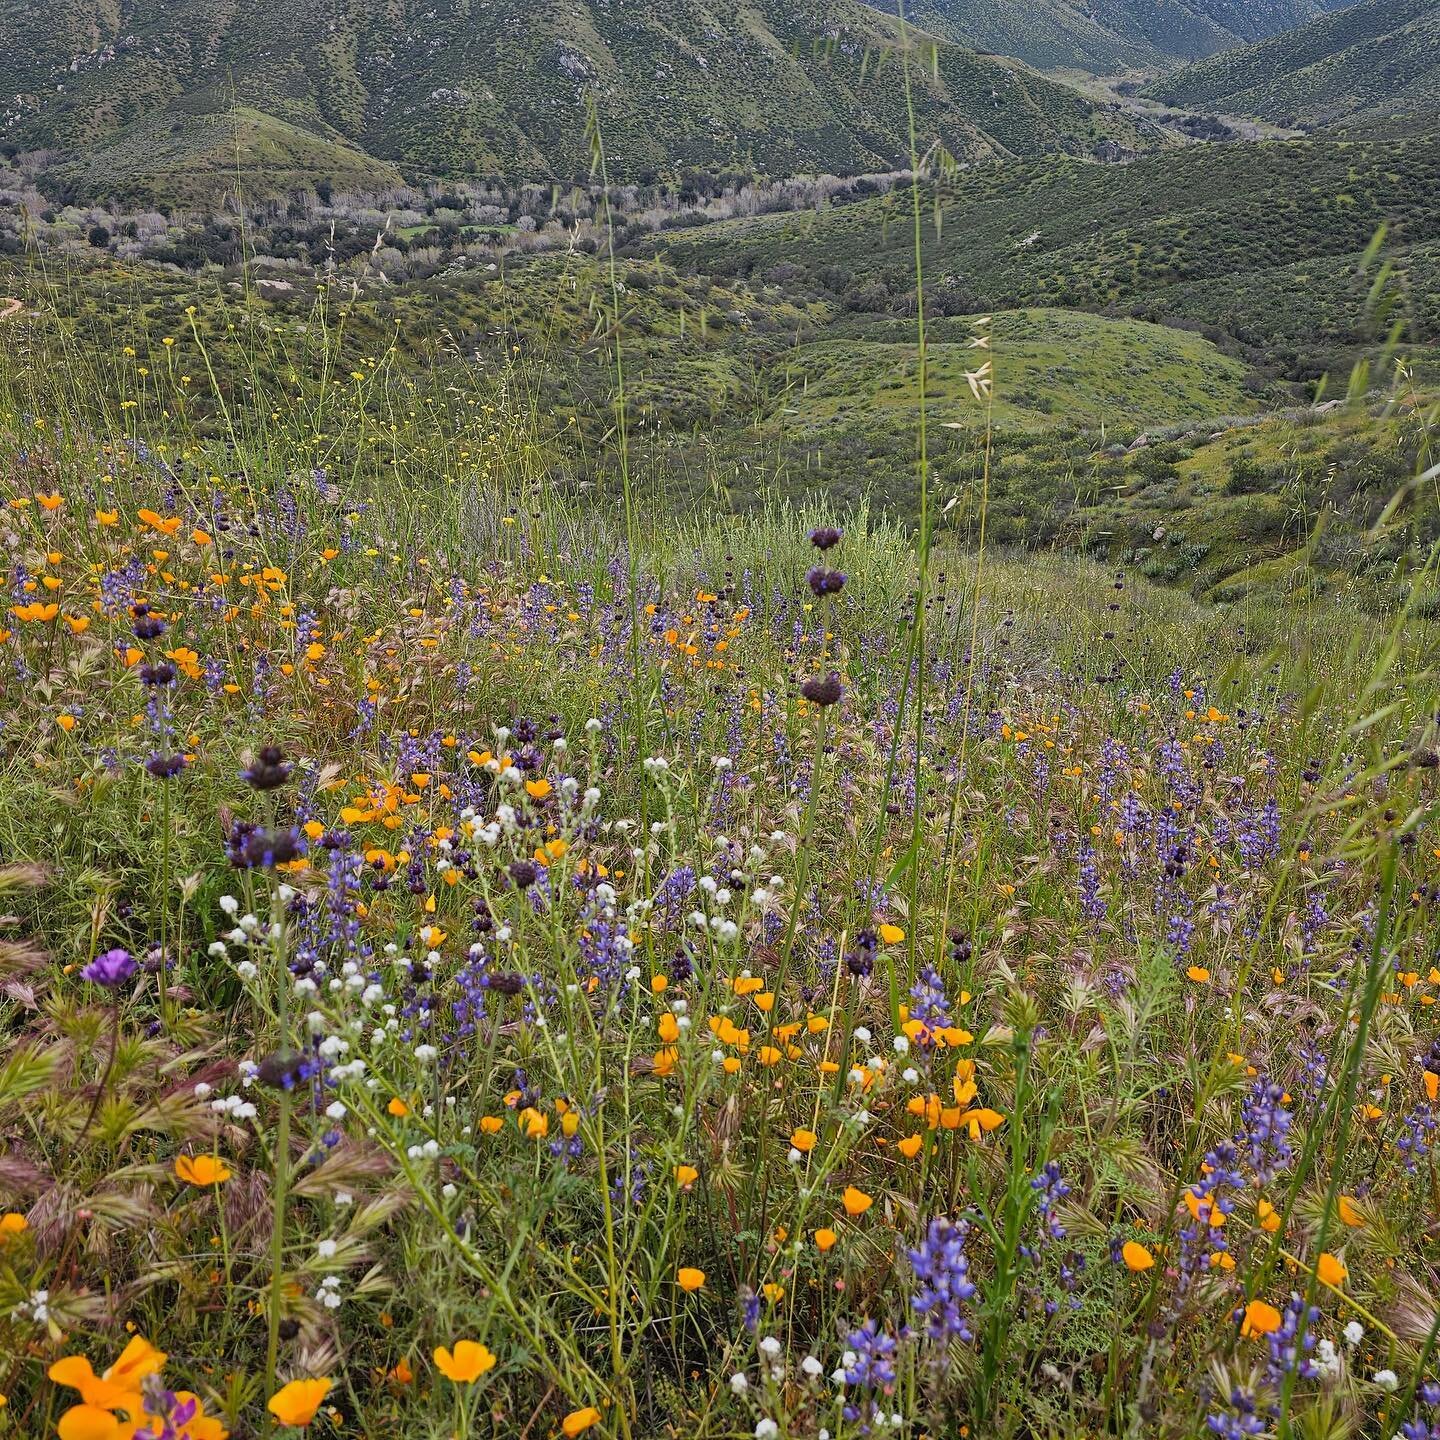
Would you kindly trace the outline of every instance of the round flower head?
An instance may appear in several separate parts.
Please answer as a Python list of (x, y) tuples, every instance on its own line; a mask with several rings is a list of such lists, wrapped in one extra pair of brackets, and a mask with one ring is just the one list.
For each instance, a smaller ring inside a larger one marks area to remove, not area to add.
[(846, 582), (846, 575), (840, 571), (828, 569), (822, 566), (815, 566), (807, 574), (807, 582), (811, 590), (817, 597), (838, 594)]
[(134, 975), (137, 968), (136, 963), (127, 950), (116, 947), (99, 954), (81, 970), (82, 978), (108, 988), (122, 984)]
[(843, 531), (834, 527), (819, 527), (812, 530), (809, 535), (810, 542), (818, 549), (823, 552), (830, 549), (839, 543), (843, 536)]
[(136, 638), (146, 641), (156, 639), (163, 635), (167, 627), (164, 621), (151, 614), (147, 604), (137, 603), (132, 609), (133, 622), (132, 630)]
[(264, 791), (274, 789), (284, 784), (292, 772), (294, 766), (287, 761), (282, 750), (273, 744), (260, 748), (252, 762), (241, 773), (241, 777), (255, 789)]
[(147, 662), (139, 665), (138, 674), (143, 685), (151, 687), (165, 687), (174, 683), (177, 673), (174, 664), (167, 660), (156, 663)]
[(830, 672), (826, 677), (813, 676), (804, 681), (800, 687), (802, 696), (808, 701), (822, 708), (836, 704), (841, 698), (842, 688), (838, 673)]

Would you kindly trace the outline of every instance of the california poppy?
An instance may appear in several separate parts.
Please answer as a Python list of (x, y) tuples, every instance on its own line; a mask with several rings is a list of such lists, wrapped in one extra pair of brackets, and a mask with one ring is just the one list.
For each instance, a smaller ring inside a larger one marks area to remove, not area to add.
[(460, 1384), (470, 1384), (492, 1369), (497, 1364), (497, 1357), (482, 1343), (466, 1339), (455, 1342), (453, 1351), (442, 1346), (435, 1349), (433, 1355), (436, 1366), (447, 1379)]
[(194, 1157), (183, 1155), (177, 1157), (175, 1163), (175, 1173), (180, 1180), (197, 1187), (211, 1187), (222, 1183), (230, 1178), (232, 1173), (224, 1162), (208, 1154), (201, 1154)]
[(1144, 1272), (1155, 1265), (1154, 1257), (1146, 1247), (1132, 1240), (1125, 1242), (1121, 1250), (1121, 1257), (1127, 1268), (1133, 1272)]
[(302, 1428), (311, 1424), (333, 1385), (328, 1378), (294, 1380), (288, 1383), (269, 1399), (266, 1407), (283, 1425)]

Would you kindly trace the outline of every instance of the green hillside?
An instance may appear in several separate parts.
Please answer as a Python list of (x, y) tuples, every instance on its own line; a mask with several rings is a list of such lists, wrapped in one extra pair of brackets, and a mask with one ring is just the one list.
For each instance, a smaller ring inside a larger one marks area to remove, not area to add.
[(235, 179), (238, 153), (244, 193), (311, 187), (324, 183), (345, 191), (376, 192), (402, 182), (395, 166), (370, 156), (345, 140), (296, 125), (247, 105), (208, 107), (201, 98), (187, 97), (137, 120), (51, 168), (50, 186), (65, 193), (89, 196), (120, 190), (135, 202), (204, 204)]
[[(1249, 404), (1240, 386), (1245, 366), (1196, 335), (1152, 324), (1063, 311), (1031, 310), (996, 314), (992, 341), (1004, 357), (1005, 382), (992, 413), (997, 425), (1032, 427), (1053, 424), (1060, 415), (1079, 426), (1162, 424), (1237, 413)], [(900, 429), (913, 429), (918, 403), (915, 344), (890, 334), (885, 326), (876, 338), (819, 339), (786, 356), (786, 411), (791, 427), (826, 427), (858, 417), (884, 418)], [(928, 353), (927, 408), (934, 423), (974, 425), (977, 406), (965, 377), (979, 362), (964, 338), (964, 327), (946, 325)]]
[[(904, 7), (907, 20), (936, 35), (977, 50), (1017, 57), (1038, 68), (1073, 68), (1111, 74), (1136, 67), (1164, 65), (1166, 58), (1162, 50), (1142, 37), (1125, 36), (1096, 19), (1091, 11), (1070, 5), (1067, 0), (1038, 0), (1025, 6), (992, 3), (988, 0), (920, 0)], [(894, 14), (898, 0), (872, 0), (877, 8)]]
[[(612, 175), (622, 181), (681, 169), (853, 173), (894, 168), (908, 155), (908, 123), (899, 63), (900, 26), (854, 0), (661, 0), (659, 4), (499, 0), (481, 20), (465, 0), (379, 11), (355, 3), (335, 10), (304, 0), (288, 8), (275, 0), (140, 0), (123, 16), (98, 0), (68, 0), (66, 17), (53, 35), (40, 36), (19, 0), (0, 7), (0, 94), (17, 96), (2, 135), (13, 145), (62, 153), (57, 179), (91, 193), (135, 193), (157, 188), (146, 155), (162, 135), (169, 165), (190, 171), (190, 188), (223, 184), (213, 119), (235, 102), (285, 126), (285, 142), (257, 121), (241, 140), (260, 138), (286, 151), (276, 184), (311, 169), (297, 132), (324, 146), (349, 146), (411, 175), (500, 174), (576, 178), (591, 173), (586, 111), (593, 97), (601, 122)], [(1012, 63), (980, 57), (919, 32), (910, 33), (921, 146), (938, 140), (963, 161), (1057, 153), (1088, 155), (1104, 142), (1140, 145), (1133, 125), (1112, 108), (1097, 105)], [(271, 172), (264, 145), (257, 140), (240, 156), (263, 177)]]
[(1321, 126), (1352, 116), (1432, 114), (1440, 110), (1440, 5), (1434, 0), (1363, 0), (1355, 5), (1249, 47), (1220, 54), (1155, 82), (1149, 93), (1168, 103), (1193, 109), (1206, 108), (1260, 116), (1284, 125)]
[[(1407, 302), (1416, 339), (1440, 339), (1440, 304), (1431, 248), (1440, 237), (1440, 148), (1429, 138), (1388, 143), (1320, 140), (1187, 147), (1114, 168), (1059, 161), (966, 175), (939, 199), (940, 225), (927, 221), (922, 238), (929, 305), (941, 314), (1033, 306), (1123, 310), (1151, 318), (1215, 326), (1286, 365), (1298, 361), (1302, 374), (1329, 368), (1335, 348), (1364, 342), (1367, 285), (1358, 260), (1380, 226), (1388, 225), (1388, 248), (1408, 280)], [(912, 304), (912, 239), (901, 196), (807, 214), (761, 218), (665, 236), (658, 243), (674, 263), (721, 275), (783, 276), (787, 285), (831, 294), (855, 312), (891, 312)]]
[[(1108, 74), (1138, 66), (1160, 67), (1174, 58), (1202, 57), (1300, 25), (1331, 8), (1317, 0), (1158, 0), (1093, 0), (1093, 4), (1067, 0), (995, 3), (991, 0), (922, 0), (904, 7), (907, 18), (938, 35), (974, 48), (1017, 57), (1040, 68), (1078, 68)], [(894, 12), (898, 0), (872, 0), (881, 9)]]

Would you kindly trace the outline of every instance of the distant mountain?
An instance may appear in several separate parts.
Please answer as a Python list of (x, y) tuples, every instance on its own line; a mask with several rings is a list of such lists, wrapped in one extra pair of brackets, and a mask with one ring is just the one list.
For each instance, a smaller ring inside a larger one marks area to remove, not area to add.
[(1317, 128), (1341, 120), (1440, 114), (1440, 0), (1364, 0), (1348, 8), (1318, 18), (1288, 33), (1191, 65), (1153, 84), (1150, 94), (1176, 106), (1258, 116), (1282, 124)]
[[(912, 0), (906, 0), (905, 16), (913, 23), (960, 44), (1021, 59), (1039, 68), (1079, 68), (1098, 73), (1115, 73), (1138, 66), (1160, 66), (1176, 59), (1194, 59), (1274, 34), (1304, 23), (1334, 7), (1335, 0)], [(879, 8), (893, 14), (901, 0), (871, 0)]]
[[(32, 0), (0, 0), (0, 142), (56, 153), (48, 183), (81, 194), (165, 195), (214, 188), (239, 156), (252, 188), (308, 183), (326, 170), (383, 185), (397, 176), (479, 174), (568, 179), (590, 173), (587, 106), (595, 99), (612, 176), (624, 180), (689, 169), (851, 173), (895, 167), (909, 153), (897, 22), (853, 0), (386, 0), (47, 0), (43, 23)], [(922, 62), (912, 68), (922, 147), (938, 139), (961, 159), (1092, 153), (1100, 146), (1141, 144), (1131, 121), (1021, 67), (912, 31), (908, 42)]]

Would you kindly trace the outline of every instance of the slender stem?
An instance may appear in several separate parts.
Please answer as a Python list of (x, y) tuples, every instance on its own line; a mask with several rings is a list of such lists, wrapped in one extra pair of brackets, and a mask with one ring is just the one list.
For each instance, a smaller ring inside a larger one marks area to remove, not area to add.
[[(273, 1195), (273, 1214), (270, 1263), (271, 1269), (267, 1311), (268, 1327), (264, 1392), (267, 1399), (274, 1394), (278, 1357), (280, 1310), (282, 1301), (284, 1228), (290, 1166), (289, 1160), (291, 1091), (282, 1089), (274, 1157), (275, 1177)], [(267, 1406), (262, 1434), (267, 1440), (274, 1428), (274, 1418)]]

